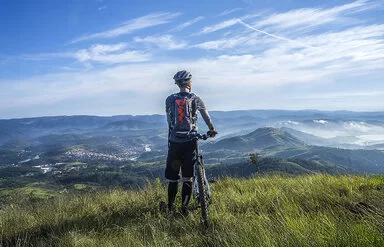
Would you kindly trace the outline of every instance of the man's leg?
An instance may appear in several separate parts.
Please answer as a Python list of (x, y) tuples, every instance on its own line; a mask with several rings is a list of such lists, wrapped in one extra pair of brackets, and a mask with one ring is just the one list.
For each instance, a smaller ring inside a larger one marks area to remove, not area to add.
[(178, 151), (178, 144), (170, 142), (169, 145), (167, 160), (166, 168), (165, 173), (165, 177), (169, 180), (168, 189), (168, 207), (170, 211), (174, 210), (175, 206), (175, 201), (178, 190), (178, 184), (180, 165), (181, 167), (180, 155)]
[(182, 195), (182, 202), (183, 206), (187, 206), (189, 203), (192, 192), (192, 183), (193, 177), (188, 178), (184, 177), (183, 178)]
[(168, 207), (170, 211), (173, 211), (175, 208), (175, 201), (178, 190), (178, 183), (177, 179), (175, 183), (175, 181), (169, 181), (168, 186)]
[(196, 158), (196, 141), (193, 141), (185, 143), (185, 155), (183, 161), (182, 172), (183, 176), (182, 197), (182, 202), (184, 209), (189, 203), (192, 192), (193, 171)]

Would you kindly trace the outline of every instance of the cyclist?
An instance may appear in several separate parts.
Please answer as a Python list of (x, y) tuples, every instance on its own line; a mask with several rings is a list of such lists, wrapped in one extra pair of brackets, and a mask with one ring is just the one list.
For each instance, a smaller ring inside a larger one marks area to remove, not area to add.
[(194, 163), (197, 158), (196, 156), (197, 140), (192, 140), (187, 137), (192, 132), (197, 132), (197, 111), (199, 111), (210, 131), (208, 133), (210, 137), (214, 137), (217, 133), (204, 103), (201, 98), (191, 92), (192, 84), (192, 76), (190, 72), (183, 70), (177, 72), (174, 76), (175, 83), (179, 87), (180, 91), (167, 97), (166, 102), (166, 115), (169, 128), (168, 143), (168, 152), (165, 175), (169, 182), (168, 187), (168, 208), (170, 213), (173, 214), (175, 207), (175, 201), (178, 190), (178, 181), (180, 178), (180, 169), (183, 183), (182, 188), (182, 213), (188, 213), (188, 204), (191, 196), (193, 176)]

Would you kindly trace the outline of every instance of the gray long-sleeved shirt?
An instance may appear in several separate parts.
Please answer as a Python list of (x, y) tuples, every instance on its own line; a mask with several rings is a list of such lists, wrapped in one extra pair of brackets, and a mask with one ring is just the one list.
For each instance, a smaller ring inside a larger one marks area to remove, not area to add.
[(193, 123), (197, 131), (197, 111), (199, 111), (202, 117), (209, 129), (214, 129), (214, 126), (212, 122), (209, 114), (202, 99), (198, 96), (192, 93), (182, 92), (178, 92), (180, 93), (173, 94), (167, 97), (165, 104), (166, 106), (166, 112), (169, 129), (169, 140), (175, 142), (182, 142), (189, 141), (188, 139), (176, 137), (172, 130), (174, 123), (175, 116), (172, 115), (176, 114), (173, 109), (176, 109), (175, 105), (175, 101), (179, 94), (180, 95), (184, 97), (187, 96), (188, 98), (192, 98), (192, 103), (196, 107), (192, 107), (192, 108), (194, 112), (192, 112), (193, 119)]

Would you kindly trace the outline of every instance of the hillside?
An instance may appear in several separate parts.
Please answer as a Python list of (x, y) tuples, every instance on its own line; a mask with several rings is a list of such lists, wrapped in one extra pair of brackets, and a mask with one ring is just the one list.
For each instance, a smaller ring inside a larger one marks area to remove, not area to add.
[(164, 128), (164, 129), (167, 127), (164, 121), (155, 123), (146, 122), (135, 120), (125, 120), (123, 121), (118, 121), (110, 123), (101, 128), (103, 129), (101, 130), (114, 131), (134, 130), (145, 129), (153, 129), (159, 126), (165, 127)]
[(284, 131), (273, 128), (268, 127), (266, 128), (260, 128), (248, 134), (240, 136), (233, 137), (221, 140), (214, 144), (208, 147), (207, 150), (216, 150), (225, 149), (245, 152), (252, 151), (256, 149), (260, 150), (266, 148), (276, 146), (300, 146), (304, 145), (304, 143), (290, 134)]
[(384, 152), (377, 150), (352, 150), (335, 148), (314, 146), (291, 147), (285, 146), (276, 146), (263, 150), (261, 153), (263, 157), (273, 158), (294, 159), (300, 159), (310, 161), (314, 161), (336, 165), (340, 168), (349, 170), (356, 173), (362, 173), (366, 172), (379, 174), (384, 173)]
[(159, 201), (166, 199), (166, 189), (159, 181), (138, 191), (125, 191), (117, 189), (78, 196), (69, 195), (46, 201), (37, 201), (31, 198), (0, 208), (0, 240), (3, 246), (160, 246), (384, 246), (384, 177), (313, 175), (294, 177), (283, 177), (275, 175), (248, 179), (224, 179), (212, 184), (213, 202), (210, 208), (211, 216), (210, 225), (206, 228), (201, 225), (198, 209), (185, 218), (181, 214), (169, 219), (159, 212), (157, 208)]
[[(321, 173), (336, 174), (346, 174), (353, 173), (354, 171), (325, 161), (317, 160), (292, 159), (272, 158), (259, 158), (258, 161), (259, 169), (259, 173), (263, 174), (274, 173), (282, 173), (292, 175), (300, 175)], [(255, 175), (258, 171), (254, 164), (251, 163), (247, 160), (246, 160), (233, 163), (207, 166), (207, 177), (251, 177)]]

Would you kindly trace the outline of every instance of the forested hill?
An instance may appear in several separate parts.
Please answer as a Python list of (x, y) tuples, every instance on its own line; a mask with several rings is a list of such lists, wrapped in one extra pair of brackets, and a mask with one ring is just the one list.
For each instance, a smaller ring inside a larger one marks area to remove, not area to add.
[(229, 150), (249, 152), (249, 151), (265, 149), (265, 148), (277, 146), (303, 146), (304, 142), (296, 138), (287, 132), (277, 129), (269, 127), (265, 128), (260, 128), (248, 134), (229, 138), (225, 139), (219, 141), (213, 145), (206, 146), (208, 150), (228, 149)]

